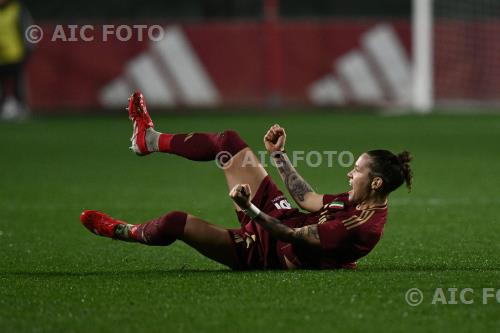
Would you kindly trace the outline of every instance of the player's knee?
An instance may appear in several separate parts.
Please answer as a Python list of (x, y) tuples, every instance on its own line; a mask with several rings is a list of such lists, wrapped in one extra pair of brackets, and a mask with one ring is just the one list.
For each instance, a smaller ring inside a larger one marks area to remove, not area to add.
[(173, 211), (146, 224), (144, 235), (146, 239), (146, 243), (150, 245), (168, 245), (172, 243), (183, 235), (187, 218), (187, 214), (185, 212), (177, 211)]
[(182, 235), (186, 223), (187, 217), (187, 213), (180, 211), (173, 211), (161, 217), (160, 216), (161, 223), (160, 223), (162, 231), (165, 235), (173, 236), (178, 237)]
[(226, 151), (232, 155), (233, 156), (237, 154), (240, 151), (248, 146), (246, 143), (235, 130), (225, 130), (221, 135), (221, 149), (222, 151)]

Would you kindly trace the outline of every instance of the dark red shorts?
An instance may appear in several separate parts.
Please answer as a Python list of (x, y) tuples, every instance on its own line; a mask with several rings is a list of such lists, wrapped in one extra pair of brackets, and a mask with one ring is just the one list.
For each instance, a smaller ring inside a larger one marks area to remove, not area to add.
[[(235, 245), (239, 260), (239, 264), (236, 269), (246, 270), (247, 269), (280, 269), (284, 268), (277, 255), (276, 248), (276, 240), (272, 238), (262, 227), (254, 222), (242, 212), (240, 210), (237, 214), (241, 227), (238, 229), (229, 229), (228, 231)], [(265, 213), (280, 220), (287, 219), (301, 214), (298, 209), (292, 208), (289, 202), (269, 176), (266, 176), (261, 183), (252, 201), (252, 203)]]

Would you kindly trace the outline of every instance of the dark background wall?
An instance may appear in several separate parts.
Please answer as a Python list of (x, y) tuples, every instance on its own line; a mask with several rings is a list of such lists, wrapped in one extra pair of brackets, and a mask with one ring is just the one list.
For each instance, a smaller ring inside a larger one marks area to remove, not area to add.
[[(114, 18), (172, 18), (179, 19), (202, 18), (260, 18), (262, 11), (262, 0), (146, 0), (142, 1), (102, 0), (73, 1), (57, 0), (48, 1), (32, 0), (24, 0), (26, 4), (36, 19), (50, 19), (95, 18), (103, 19)], [(411, 0), (314, 0), (310, 1), (296, 0), (280, 0), (281, 16), (292, 18), (297, 17), (367, 16), (365, 17), (376, 16), (406, 17), (410, 14)]]

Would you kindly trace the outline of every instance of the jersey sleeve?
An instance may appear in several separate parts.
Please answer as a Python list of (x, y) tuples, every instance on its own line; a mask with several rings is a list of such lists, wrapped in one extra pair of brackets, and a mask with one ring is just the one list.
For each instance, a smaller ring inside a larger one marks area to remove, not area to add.
[(324, 194), (323, 197), (323, 205), (329, 204), (330, 203), (334, 201), (340, 201), (347, 205), (349, 198), (349, 192), (343, 192), (345, 193), (335, 194)]
[(321, 247), (325, 250), (332, 250), (340, 247), (347, 237), (349, 232), (340, 219), (335, 219), (325, 223), (318, 224), (318, 232), (320, 240)]

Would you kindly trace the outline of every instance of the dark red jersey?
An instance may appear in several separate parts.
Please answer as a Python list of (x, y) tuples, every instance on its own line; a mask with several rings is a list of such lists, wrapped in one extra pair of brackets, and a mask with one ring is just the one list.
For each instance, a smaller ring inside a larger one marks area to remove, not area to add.
[(355, 268), (357, 260), (368, 254), (375, 246), (381, 238), (387, 215), (387, 205), (383, 205), (364, 210), (360, 210), (348, 200), (348, 192), (336, 195), (324, 195), (323, 200), (324, 206), (320, 211), (283, 220), (283, 223), (293, 227), (299, 227), (313, 224), (317, 224), (322, 249), (315, 250), (310, 247), (277, 242), (277, 253), (281, 260), (287, 267), (314, 268), (324, 269), (333, 268)]
[(275, 269), (300, 268), (321, 269), (344, 268), (355, 268), (357, 260), (366, 255), (371, 251), (381, 238), (387, 214), (387, 206), (384, 205), (364, 210), (358, 210), (348, 199), (348, 192), (335, 195), (324, 195), (323, 200), (324, 207), (319, 211), (314, 213), (304, 213), (291, 206), (283, 194), (269, 177), (265, 177), (252, 201), (258, 207), (267, 214), (280, 220), (289, 227), (298, 228), (308, 225), (317, 224), (320, 239), (321, 249), (314, 249), (309, 246), (292, 244), (276, 240), (262, 227), (239, 211), (238, 216), (242, 228), (229, 230), (240, 258), (240, 269)]

